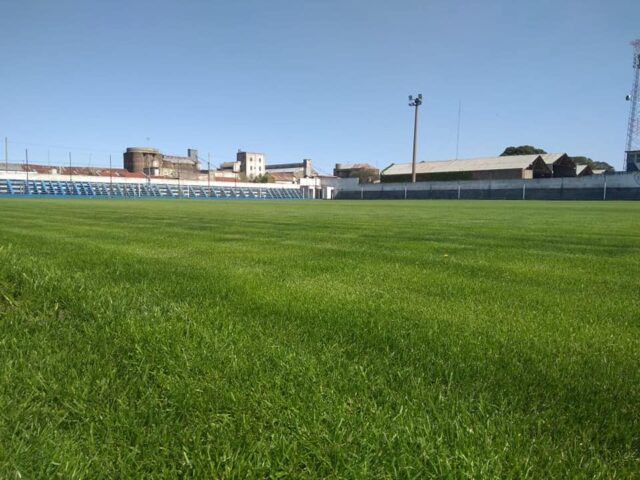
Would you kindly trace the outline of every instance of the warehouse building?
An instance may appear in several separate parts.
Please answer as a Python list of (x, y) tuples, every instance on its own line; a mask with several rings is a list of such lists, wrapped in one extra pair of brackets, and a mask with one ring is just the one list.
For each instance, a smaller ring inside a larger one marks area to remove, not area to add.
[(565, 153), (551, 153), (540, 155), (543, 160), (552, 172), (554, 178), (561, 177), (575, 177), (577, 174), (576, 165), (572, 158)]
[[(518, 155), (512, 156), (486, 157), (467, 159), (440, 161), (423, 161), (416, 164), (416, 181), (479, 180), (523, 179), (540, 178), (552, 178), (552, 172), (540, 155)], [(412, 174), (412, 164), (407, 162), (402, 164), (392, 164), (381, 172), (381, 181), (386, 183), (397, 182), (410, 182)]]
[(581, 165), (577, 165), (576, 168), (576, 176), (580, 177), (589, 176), (594, 174), (593, 170), (591, 166), (587, 164), (583, 164)]
[(315, 177), (317, 174), (312, 167), (312, 161), (309, 159), (305, 159), (301, 162), (297, 163), (275, 164), (266, 166), (266, 173), (272, 174), (276, 173), (285, 174), (291, 174), (295, 179)]

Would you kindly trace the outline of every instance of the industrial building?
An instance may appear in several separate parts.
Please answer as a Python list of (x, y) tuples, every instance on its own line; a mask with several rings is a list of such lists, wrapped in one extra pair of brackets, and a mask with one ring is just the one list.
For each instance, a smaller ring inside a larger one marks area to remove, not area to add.
[(198, 179), (200, 172), (200, 163), (198, 159), (197, 150), (193, 149), (188, 149), (186, 157), (162, 154), (158, 149), (145, 147), (128, 147), (123, 155), (123, 161), (124, 169), (133, 173), (142, 173), (148, 176), (155, 176), (171, 178)]
[(264, 175), (266, 166), (265, 156), (263, 153), (255, 152), (246, 152), (239, 149), (236, 156), (236, 161), (239, 165), (238, 170), (240, 174), (245, 176), (245, 178), (252, 179), (258, 176)]
[[(540, 155), (518, 155), (512, 156), (486, 157), (456, 160), (420, 162), (416, 164), (416, 177), (418, 181), (475, 180), (529, 179), (536, 178), (550, 178), (554, 174)], [(381, 172), (381, 181), (386, 183), (395, 182), (411, 182), (412, 164), (407, 162), (402, 164), (392, 164)]]
[(301, 162), (294, 163), (267, 165), (265, 153), (238, 150), (236, 154), (236, 160), (222, 163), (216, 171), (201, 170), (197, 150), (189, 149), (186, 157), (175, 156), (162, 154), (158, 149), (146, 147), (129, 147), (123, 155), (124, 168), (128, 171), (134, 173), (140, 173), (150, 177), (179, 178), (191, 180), (201, 179), (210, 177), (223, 180), (231, 178), (237, 180), (252, 180), (268, 173), (279, 183), (295, 183), (301, 178), (311, 178), (318, 174), (313, 170), (311, 159), (305, 159)]
[[(576, 170), (576, 165), (572, 158), (565, 153), (549, 153), (540, 155), (543, 160), (551, 170), (554, 178), (563, 177), (575, 177), (577, 173)], [(583, 175), (588, 174), (588, 173), (583, 171)]]
[(591, 166), (587, 164), (583, 164), (581, 165), (577, 165), (576, 168), (576, 176), (581, 177), (593, 175), (593, 170)]
[(238, 162), (224, 162), (219, 165), (218, 171), (235, 173), (236, 174), (240, 172), (240, 166)]
[(309, 178), (318, 175), (312, 168), (312, 161), (309, 159), (305, 159), (301, 162), (297, 163), (292, 163), (268, 165), (266, 167), (266, 173), (273, 174), (277, 173), (284, 174), (290, 174), (294, 179)]
[(367, 163), (354, 163), (348, 164), (340, 163), (336, 163), (333, 172), (333, 176), (340, 178), (359, 178), (362, 183), (371, 183), (379, 180), (380, 176), (380, 170), (377, 168)]
[(240, 176), (241, 178), (250, 179), (261, 176), (265, 174), (266, 165), (265, 154), (257, 152), (246, 152), (238, 149), (235, 162), (225, 162), (220, 165), (219, 170), (222, 172), (231, 172)]

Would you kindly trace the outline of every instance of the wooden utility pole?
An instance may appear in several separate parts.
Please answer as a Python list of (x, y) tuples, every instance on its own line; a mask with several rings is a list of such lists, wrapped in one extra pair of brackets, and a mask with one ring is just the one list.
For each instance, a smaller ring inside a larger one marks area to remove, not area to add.
[(26, 173), (26, 185), (25, 183), (26, 191), (25, 189), (27, 196), (30, 192), (29, 185), (29, 166), (28, 149), (25, 149), (25, 153)]
[(180, 174), (180, 164), (179, 162), (175, 165), (177, 165), (177, 174), (178, 182), (179, 198), (183, 197), (182, 196), (181, 184), (180, 179), (181, 181)]
[(110, 153), (109, 158), (109, 169), (110, 183), (109, 196), (111, 197), (113, 193), (113, 189), (112, 172), (112, 156)]

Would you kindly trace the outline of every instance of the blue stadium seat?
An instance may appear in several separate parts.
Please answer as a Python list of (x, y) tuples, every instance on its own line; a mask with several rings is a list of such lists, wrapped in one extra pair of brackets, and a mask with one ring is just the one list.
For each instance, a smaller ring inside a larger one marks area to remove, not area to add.
[(173, 197), (211, 199), (225, 198), (232, 199), (300, 199), (304, 198), (300, 190), (289, 188), (281, 188), (273, 186), (238, 186), (234, 185), (222, 186), (218, 185), (210, 186), (182, 184), (179, 186), (175, 184), (147, 183), (103, 182), (95, 182), (64, 180), (44, 180), (0, 179), (0, 195), (36, 195), (56, 196), (154, 198)]

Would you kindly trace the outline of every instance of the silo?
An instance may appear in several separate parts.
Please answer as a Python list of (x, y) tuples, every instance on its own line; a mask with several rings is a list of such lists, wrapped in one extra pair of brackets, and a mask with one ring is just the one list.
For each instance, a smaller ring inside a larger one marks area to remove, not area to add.
[(124, 168), (130, 172), (145, 172), (149, 170), (153, 167), (161, 165), (161, 154), (159, 150), (154, 148), (138, 147), (129, 147), (123, 155), (123, 162)]

